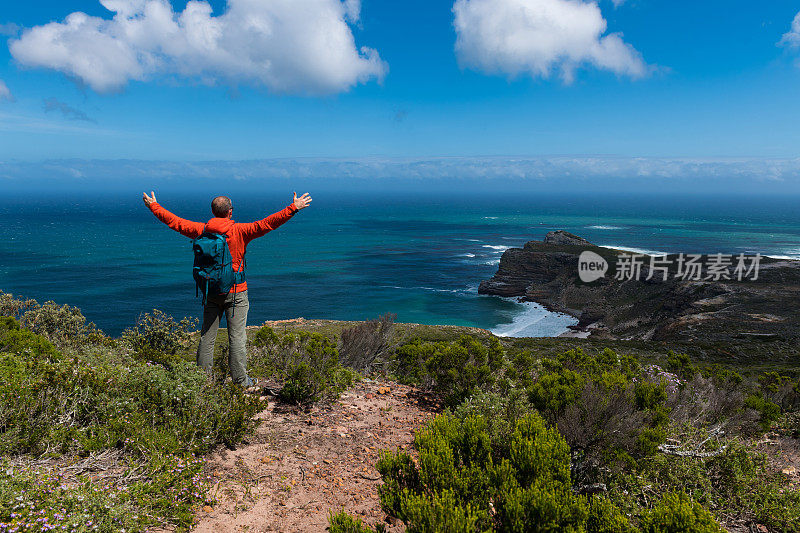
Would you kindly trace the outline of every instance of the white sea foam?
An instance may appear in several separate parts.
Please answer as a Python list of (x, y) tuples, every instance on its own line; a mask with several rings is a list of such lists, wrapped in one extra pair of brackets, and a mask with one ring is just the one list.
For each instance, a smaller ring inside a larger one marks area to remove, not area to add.
[(431, 287), (423, 286), (411, 286), (411, 287), (391, 285), (381, 285), (380, 288), (388, 288), (406, 290), (424, 290), (434, 292), (440, 292), (460, 294), (474, 294), (477, 289), (477, 285), (474, 289), (470, 285), (460, 289), (448, 289)]
[[(765, 257), (776, 259), (785, 259), (796, 260), (800, 259), (800, 248), (789, 248), (787, 249), (783, 249), (780, 254), (772, 255), (765, 255)], [(750, 253), (747, 255), (755, 255), (755, 253)]]
[(629, 247), (620, 246), (615, 244), (602, 244), (598, 246), (604, 247), (638, 254), (642, 254), (654, 256), (658, 256), (667, 254), (667, 252)]
[(506, 250), (510, 248), (510, 246), (502, 245), (490, 245), (486, 244), (486, 245), (481, 246), (485, 248), (489, 248), (496, 251), (497, 252), (501, 252)]
[(486, 261), (482, 264), (491, 265), (499, 265), (500, 261), (500, 259), (491, 259), (493, 260)]
[[(532, 302), (518, 303), (522, 308), (520, 312), (513, 317), (510, 323), (499, 324), (490, 330), (496, 335), (508, 337), (553, 337), (565, 332), (568, 326), (577, 324), (577, 319), (568, 315), (548, 311), (540, 305)], [(507, 299), (515, 301), (512, 297)]]
[(463, 257), (474, 258), (475, 256), (475, 254), (471, 253), (465, 253), (461, 254), (458, 254), (457, 257)]
[(418, 289), (431, 291), (436, 292), (459, 293), (464, 293), (467, 291), (464, 289), (446, 289), (430, 287), (420, 286), (416, 286), (412, 289)]
[(610, 230), (616, 230), (623, 229), (622, 227), (609, 225), (591, 225), (586, 227), (588, 228), (587, 229)]
[(483, 219), (487, 219), (494, 220), (498, 219), (498, 217), (494, 216), (484, 216)]

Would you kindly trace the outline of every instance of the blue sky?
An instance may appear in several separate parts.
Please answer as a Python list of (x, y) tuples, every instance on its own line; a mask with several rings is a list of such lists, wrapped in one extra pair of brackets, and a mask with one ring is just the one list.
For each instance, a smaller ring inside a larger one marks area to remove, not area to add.
[[(548, 35), (548, 25), (511, 28), (524, 36), (529, 29), (551, 44), (552, 53), (535, 44), (521, 50), (496, 51), (504, 36), (490, 34), (477, 0), (463, 0), (462, 49), (456, 50), (453, 2), (436, 0), (395, 2), (368, 0), (342, 5), (341, 19), (320, 20), (337, 31), (349, 30), (355, 43), (331, 60), (324, 49), (295, 50), (315, 38), (293, 12), (293, 34), (270, 42), (272, 63), (286, 62), (281, 73), (256, 70), (250, 63), (228, 68), (225, 58), (208, 61), (200, 54), (149, 49), (161, 66), (133, 65), (146, 70), (109, 89), (98, 73), (75, 75), (79, 59), (106, 52), (76, 43), (67, 58), (54, 58), (53, 43), (28, 31), (78, 12), (109, 20), (114, 15), (96, 0), (28, 2), (5, 2), (0, 14), (4, 43), (0, 50), (0, 76), (11, 97), (0, 101), (0, 160), (89, 159), (130, 159), (187, 161), (289, 158), (440, 157), (589, 155), (670, 158), (797, 158), (800, 144), (800, 75), (798, 42), (786, 37), (800, 8), (799, 1), (772, 0), (768, 2), (647, 0), (599, 1), (596, 9), (581, 0), (479, 0), (494, 11), (522, 7), (548, 10), (550, 18), (564, 16), (569, 24), (584, 15), (587, 23), (605, 20), (608, 29), (595, 35)], [(231, 56), (248, 56), (247, 41), (228, 28)], [(214, 0), (212, 18), (223, 15), (230, 6)], [(339, 9), (338, 0), (312, 0), (316, 5)], [(146, 0), (107, 0), (107, 5), (133, 5)], [(186, 2), (171, 2), (175, 16), (184, 12)], [(169, 36), (150, 36), (169, 48)], [(120, 63), (113, 57), (102, 68), (114, 69)], [(22, 43), (13, 56), (7, 41)], [(583, 9), (570, 15), (569, 4)], [(511, 19), (498, 19), (501, 28)]]

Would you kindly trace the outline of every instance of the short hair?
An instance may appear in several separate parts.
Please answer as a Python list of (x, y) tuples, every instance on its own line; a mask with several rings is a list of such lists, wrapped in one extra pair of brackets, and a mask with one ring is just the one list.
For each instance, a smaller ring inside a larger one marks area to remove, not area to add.
[(215, 217), (223, 218), (227, 217), (228, 213), (232, 207), (232, 203), (229, 197), (223, 196), (218, 196), (212, 200), (211, 207), (212, 212)]

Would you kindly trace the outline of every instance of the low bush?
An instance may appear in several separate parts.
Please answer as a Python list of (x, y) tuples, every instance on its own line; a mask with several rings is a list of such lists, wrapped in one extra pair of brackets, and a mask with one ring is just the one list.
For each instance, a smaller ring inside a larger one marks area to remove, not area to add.
[(684, 380), (689, 380), (696, 374), (699, 372), (698, 367), (692, 363), (689, 356), (684, 353), (676, 353), (670, 350), (667, 357), (666, 369), (674, 373)]
[(637, 528), (633, 527), (627, 517), (612, 503), (610, 499), (604, 496), (594, 496), (590, 501), (588, 517), (586, 523), (586, 529), (587, 533), (637, 533)]
[(390, 369), (402, 382), (428, 388), (442, 395), (448, 405), (454, 406), (479, 390), (490, 390), (497, 381), (497, 375), (504, 366), (504, 354), (498, 339), (493, 337), (486, 346), (475, 338), (465, 335), (453, 342), (424, 342), (417, 338), (398, 348), (394, 356)]
[(461, 531), (523, 531), (529, 524), (535, 524), (543, 531), (581, 531), (588, 516), (586, 501), (571, 491), (569, 447), (555, 429), (548, 428), (541, 417), (533, 412), (517, 421), (511, 440), (498, 462), (494, 459), (492, 439), (487, 431), (486, 420), (480, 416), (467, 416), (463, 420), (447, 414), (438, 416), (423, 430), (416, 435), (414, 444), (420, 456), (416, 464), (407, 453), (385, 453), (377, 465), (385, 483), (379, 490), (383, 509), (405, 521), (408, 532)]
[[(786, 480), (770, 469), (766, 456), (734, 439), (718, 443), (715, 452), (708, 457), (681, 456), (660, 454), (647, 457), (629, 465), (629, 469), (609, 479), (609, 495), (612, 501), (627, 512), (633, 514), (642, 514), (641, 509), (650, 505), (654, 496), (684, 491), (691, 500), (705, 507), (719, 517), (724, 517), (726, 521), (743, 524), (763, 524), (775, 531), (797, 532), (800, 521), (800, 493), (788, 486)], [(701, 442), (706, 440), (707, 435), (700, 433), (697, 437)]]
[(781, 411), (789, 411), (798, 409), (800, 406), (800, 381), (778, 372), (773, 371), (763, 373), (758, 380), (761, 393), (766, 399), (780, 407)]
[(220, 442), (232, 444), (253, 428), (252, 416), (263, 407), (257, 398), (246, 395), (239, 386), (211, 383), (203, 371), (191, 363), (180, 362), (168, 367), (129, 360), (125, 365), (91, 358), (88, 354), (64, 356), (43, 337), (19, 328), (17, 323), (5, 321), (0, 331), (0, 371), (0, 397), (4, 400), (0, 409), (0, 452), (41, 454), (48, 450), (57, 452), (98, 450), (123, 444), (138, 450), (164, 450), (176, 453), (199, 453)]
[(389, 354), (396, 347), (393, 341), (394, 323), (397, 314), (386, 313), (377, 319), (367, 320), (345, 329), (341, 332), (338, 349), (341, 364), (361, 372), (369, 372), (375, 364), (384, 364)]
[(486, 421), (486, 431), (492, 442), (494, 460), (499, 461), (508, 454), (508, 448), (516, 428), (517, 420), (533, 412), (534, 408), (527, 399), (527, 395), (522, 391), (514, 389), (506, 394), (478, 392), (453, 410), (454, 417), (462, 420), (471, 417), (479, 417)]
[(267, 326), (263, 326), (257, 333), (253, 342), (254, 348), (251, 352), (250, 361), (253, 376), (270, 377), (285, 382), (278, 396), (285, 402), (297, 404), (307, 404), (336, 397), (356, 380), (359, 374), (340, 365), (338, 353), (335, 345), (331, 339), (320, 334), (303, 332), (295, 333), (289, 332), (279, 335)]
[(743, 404), (748, 408), (756, 412), (759, 416), (758, 421), (763, 431), (769, 430), (773, 423), (779, 419), (781, 415), (781, 408), (776, 404), (765, 398), (760, 391), (746, 397)]
[(645, 515), (641, 528), (643, 533), (723, 533), (722, 529), (710, 512), (701, 505), (693, 501), (683, 492), (666, 494), (654, 509)]
[(0, 290), (0, 316), (18, 319), (25, 311), (39, 305), (37, 301), (33, 299), (26, 299), (24, 300), (15, 298), (13, 294), (7, 293)]
[(684, 385), (670, 395), (667, 403), (671, 419), (677, 424), (689, 424), (699, 427), (716, 425), (722, 427), (727, 427), (733, 430), (744, 430), (751, 425), (752, 416), (743, 410), (745, 391), (741, 384), (741, 376), (735, 373), (729, 374), (719, 372), (709, 373), (695, 373)]
[[(595, 355), (577, 349), (565, 352), (552, 359), (546, 358), (540, 361), (541, 368), (528, 389), (529, 401), (550, 423), (558, 427), (572, 449), (588, 462), (579, 470), (589, 472), (602, 460), (600, 456), (611, 457), (621, 452), (635, 456), (651, 455), (666, 437), (665, 428), (669, 421), (665, 381), (655, 381), (634, 358), (617, 354), (608, 348)], [(598, 481), (590, 477), (583, 481), (590, 484)]]
[(54, 458), (67, 453), (85, 457), (112, 449), (120, 456), (120, 467), (132, 474), (119, 476), (128, 483), (114, 486), (90, 482), (86, 477), (66, 482), (44, 471), (4, 466), (0, 471), (0, 524), (10, 524), (7, 530), (28, 530), (30, 521), (71, 526), (78, 530), (88, 530), (95, 526), (104, 531), (141, 530), (147, 526), (169, 522), (185, 528), (191, 525), (195, 506), (203, 500), (207, 483), (201, 475), (202, 461), (196, 457), (221, 443), (232, 446), (255, 428), (254, 415), (266, 406), (257, 397), (245, 394), (240, 385), (215, 383), (195, 364), (181, 361), (165, 366), (131, 357), (127, 351), (115, 351), (108, 346), (70, 352), (60, 350), (42, 336), (25, 329), (14, 319), (6, 316), (0, 320), (0, 452), (5, 455)]
[(151, 313), (145, 313), (139, 316), (135, 325), (123, 331), (122, 338), (125, 343), (133, 349), (137, 356), (145, 360), (157, 363), (168, 364), (174, 363), (180, 360), (179, 353), (187, 348), (198, 322), (195, 318), (184, 318), (179, 322), (172, 317), (155, 308)]
[(45, 337), (58, 347), (78, 347), (84, 343), (95, 343), (102, 342), (104, 337), (93, 323), (87, 323), (80, 309), (66, 305), (58, 306), (55, 302), (49, 301), (41, 305), (33, 307), (24, 312), (20, 320), (22, 327)]
[(87, 345), (94, 345), (104, 343), (113, 343), (92, 323), (87, 323), (85, 318), (80, 309), (66, 305), (59, 306), (54, 301), (48, 301), (41, 305), (34, 299), (21, 300), (0, 291), (0, 317), (13, 318), (18, 320), (24, 328), (32, 332), (43, 336), (59, 348), (81, 349)]
[(329, 525), (327, 530), (331, 533), (373, 533), (371, 532), (381, 533), (385, 531), (385, 526), (379, 523), (374, 530), (363, 523), (361, 519), (352, 517), (342, 510), (338, 513), (330, 512), (328, 518)]

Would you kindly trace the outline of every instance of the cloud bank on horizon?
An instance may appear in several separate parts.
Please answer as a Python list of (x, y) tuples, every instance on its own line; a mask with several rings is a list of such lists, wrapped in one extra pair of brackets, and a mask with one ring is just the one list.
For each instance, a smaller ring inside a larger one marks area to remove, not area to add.
[(115, 14), (111, 20), (76, 12), (67, 16), (64, 22), (53, 22), (25, 30), (19, 38), (10, 40), (10, 53), (21, 65), (59, 71), (102, 93), (120, 91), (131, 81), (147, 81), (158, 75), (174, 76), (211, 85), (219, 84), (263, 86), (276, 93), (303, 94), (327, 94), (345, 91), (357, 84), (384, 77), (388, 68), (375, 49), (367, 47), (357, 48), (350, 25), (359, 21), (360, 0), (275, 0), (268, 2), (256, 0), (228, 0), (226, 12), (213, 17), (211, 5), (204, 1), (189, 1), (182, 12), (175, 13), (168, 0), (100, 0), (101, 5)]
[(662, 192), (665, 185), (690, 190), (701, 188), (719, 193), (734, 192), (738, 190), (800, 192), (800, 158), (786, 159), (710, 159), (642, 158), (588, 156), (578, 157), (556, 156), (531, 158), (491, 157), (318, 159), (312, 158), (235, 161), (199, 161), (195, 162), (118, 160), (55, 160), (43, 162), (0, 161), (0, 182), (12, 187), (16, 184), (26, 188), (32, 181), (43, 180), (69, 186), (102, 181), (105, 185), (136, 186), (140, 181), (154, 185), (215, 183), (222, 181), (248, 186), (264, 182), (313, 180), (316, 186), (337, 188), (347, 185), (356, 187), (366, 184), (419, 187), (423, 181), (426, 187), (454, 180), (467, 184), (472, 183), (484, 188), (503, 183), (551, 187), (579, 192), (586, 187), (617, 192), (650, 189)]
[[(597, 3), (578, 0), (457, 0), (453, 6), (455, 30), (457, 34), (456, 51), (460, 65), (489, 74), (501, 74), (513, 77), (524, 74), (547, 79), (555, 70), (567, 84), (573, 81), (577, 68), (587, 65), (633, 78), (643, 77), (650, 70), (637, 50), (623, 40), (619, 32), (605, 35), (607, 24)], [(620, 5), (622, 1), (616, 0), (615, 5)]]

